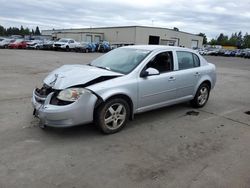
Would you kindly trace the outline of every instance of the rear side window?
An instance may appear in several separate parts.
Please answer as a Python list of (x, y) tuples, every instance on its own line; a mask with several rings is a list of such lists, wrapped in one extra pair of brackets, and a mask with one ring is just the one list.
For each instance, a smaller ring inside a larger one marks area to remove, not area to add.
[(180, 70), (188, 69), (190, 68), (199, 67), (200, 65), (200, 61), (199, 57), (195, 54), (190, 52), (180, 51), (178, 51), (177, 54), (179, 69)]

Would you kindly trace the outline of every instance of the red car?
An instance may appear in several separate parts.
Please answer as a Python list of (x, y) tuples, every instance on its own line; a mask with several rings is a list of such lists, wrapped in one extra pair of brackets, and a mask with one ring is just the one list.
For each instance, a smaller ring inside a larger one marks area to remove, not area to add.
[(27, 42), (22, 39), (18, 39), (8, 45), (8, 48), (13, 49), (25, 49), (27, 46)]

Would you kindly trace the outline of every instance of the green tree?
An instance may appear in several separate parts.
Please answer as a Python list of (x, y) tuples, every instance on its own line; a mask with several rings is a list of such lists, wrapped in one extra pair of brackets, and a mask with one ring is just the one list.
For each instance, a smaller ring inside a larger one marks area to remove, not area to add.
[(228, 42), (228, 44), (232, 46), (236, 46), (237, 40), (237, 33), (232, 33), (232, 34)]
[(27, 26), (24, 30), (25, 35), (30, 35), (31, 33), (29, 28)]
[(0, 24), (0, 36), (5, 36), (6, 34), (6, 29), (2, 26)]
[(212, 40), (208, 43), (211, 45), (217, 45), (218, 44), (216, 39), (210, 39)]
[(247, 33), (246, 33), (243, 38), (243, 48), (250, 48), (250, 35)]
[(228, 36), (223, 34), (224, 33), (220, 33), (219, 37), (217, 39), (217, 45), (223, 45), (221, 46), (225, 45), (228, 45)]
[(40, 31), (38, 26), (37, 26), (34, 34), (37, 35), (41, 35)]
[(207, 44), (207, 38), (205, 34), (206, 33), (200, 33), (197, 35), (203, 37), (203, 44)]
[(242, 48), (243, 46), (243, 41), (242, 32), (240, 31), (237, 36), (237, 40), (236, 45), (238, 48)]
[(23, 26), (21, 25), (20, 29), (20, 33), (19, 34), (24, 36), (25, 34)]

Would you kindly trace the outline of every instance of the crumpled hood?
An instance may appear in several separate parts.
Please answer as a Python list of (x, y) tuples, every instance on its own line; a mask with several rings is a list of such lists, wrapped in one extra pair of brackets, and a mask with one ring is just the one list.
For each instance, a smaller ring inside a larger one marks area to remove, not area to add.
[(54, 89), (61, 90), (72, 86), (85, 84), (93, 80), (103, 76), (111, 76), (111, 77), (124, 75), (119, 73), (118, 73), (99, 68), (93, 66), (83, 65), (65, 65), (53, 71), (44, 79), (44, 83)]

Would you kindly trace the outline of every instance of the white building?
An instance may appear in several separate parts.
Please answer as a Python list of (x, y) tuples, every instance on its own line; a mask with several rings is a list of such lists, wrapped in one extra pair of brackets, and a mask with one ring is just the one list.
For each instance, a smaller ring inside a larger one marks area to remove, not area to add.
[(135, 26), (123, 26), (121, 27), (109, 27), (91, 28), (69, 29), (45, 30), (42, 31), (42, 35), (50, 35), (55, 38), (72, 38), (78, 41), (97, 42), (104, 40), (108, 41), (112, 44), (120, 45), (139, 44), (156, 44), (165, 45), (182, 46), (190, 48), (202, 47), (203, 37), (193, 34), (185, 32), (175, 30), (171, 29), (157, 27)]

